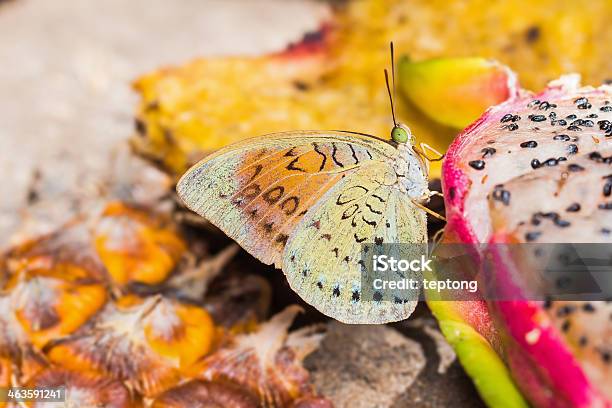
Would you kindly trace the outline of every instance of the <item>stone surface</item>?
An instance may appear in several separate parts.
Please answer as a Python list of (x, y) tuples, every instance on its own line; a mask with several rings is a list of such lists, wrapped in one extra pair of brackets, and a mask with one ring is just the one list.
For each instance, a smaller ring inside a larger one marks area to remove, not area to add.
[(418, 342), (408, 339), (390, 327), (361, 325), (353, 326), (335, 322), (329, 324), (328, 333), (322, 343), (320, 349), (306, 359), (305, 365), (311, 372), (312, 378), (319, 392), (331, 399), (337, 408), (365, 408), (390, 407), (393, 403), (415, 380), (426, 365), (426, 358), (422, 348)]
[(337, 408), (397, 408), (412, 407), (427, 408), (450, 407), (485, 408), (470, 380), (465, 374), (454, 354), (440, 333), (435, 322), (425, 307), (418, 307), (417, 318), (389, 326), (352, 326), (333, 322), (328, 324), (328, 330), (320, 348), (305, 360), (305, 365), (310, 371), (316, 387), (323, 395), (332, 400)]

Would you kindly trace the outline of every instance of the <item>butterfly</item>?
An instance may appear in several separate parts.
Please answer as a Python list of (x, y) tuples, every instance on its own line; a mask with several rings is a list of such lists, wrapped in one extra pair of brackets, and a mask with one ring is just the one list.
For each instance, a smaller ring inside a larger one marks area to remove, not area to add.
[(295, 131), (276, 133), (245, 140), (226, 147), (206, 157), (185, 173), (177, 185), (178, 195), (187, 207), (209, 220), (262, 262), (283, 270), (291, 287), (300, 297), (326, 315), (346, 323), (383, 323), (402, 320), (410, 316), (418, 302), (418, 290), (380, 291), (364, 290), (362, 277), (366, 266), (363, 255), (369, 248), (389, 243), (427, 244), (426, 209), (423, 205), (433, 193), (428, 188), (427, 157), (416, 149), (414, 140), (408, 128), (396, 121), (388, 76), (385, 69), (385, 76), (391, 102), (394, 126), (389, 140), (350, 131)]

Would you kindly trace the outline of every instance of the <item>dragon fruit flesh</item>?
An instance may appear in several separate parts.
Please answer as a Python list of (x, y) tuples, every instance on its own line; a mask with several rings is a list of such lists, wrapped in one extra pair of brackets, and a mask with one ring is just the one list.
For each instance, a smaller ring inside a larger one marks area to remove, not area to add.
[[(497, 281), (509, 297), (479, 301), (452, 302), (453, 313), (485, 339), (502, 359), (512, 379), (529, 402), (537, 407), (612, 407), (612, 301), (585, 301), (537, 300), (526, 294), (540, 283), (528, 259), (510, 250), (514, 243), (612, 243), (612, 86), (604, 85), (598, 88), (581, 87), (578, 75), (569, 75), (552, 82), (539, 94), (517, 89), (508, 100), (487, 110), (480, 118), (461, 133), (449, 148), (443, 167), (442, 178), (448, 224), (443, 242), (471, 244), (489, 243), (486, 256), (481, 251), (477, 256), (482, 269), (488, 261)], [(433, 306), (435, 315), (450, 314)], [(476, 383), (482, 395), (487, 387)]]

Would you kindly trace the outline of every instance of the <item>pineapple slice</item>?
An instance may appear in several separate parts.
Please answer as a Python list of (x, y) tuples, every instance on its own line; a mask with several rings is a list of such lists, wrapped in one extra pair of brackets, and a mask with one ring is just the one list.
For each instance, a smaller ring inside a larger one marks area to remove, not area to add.
[(196, 306), (185, 305), (158, 295), (143, 299), (129, 295), (107, 306), (94, 320), (69, 337), (59, 340), (49, 348), (48, 356), (52, 362), (73, 370), (84, 370), (98, 372), (129, 383), (134, 389), (148, 397), (154, 396), (177, 383), (185, 372), (200, 358), (209, 352), (213, 343), (214, 327), (212, 320), (205, 310)]

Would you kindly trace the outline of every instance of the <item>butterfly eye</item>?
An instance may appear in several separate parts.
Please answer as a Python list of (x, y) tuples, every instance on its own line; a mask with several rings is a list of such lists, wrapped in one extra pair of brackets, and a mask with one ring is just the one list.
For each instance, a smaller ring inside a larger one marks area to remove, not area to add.
[(391, 134), (392, 140), (398, 143), (406, 143), (409, 139), (410, 137), (408, 131), (403, 128), (399, 126), (395, 126), (392, 131)]

